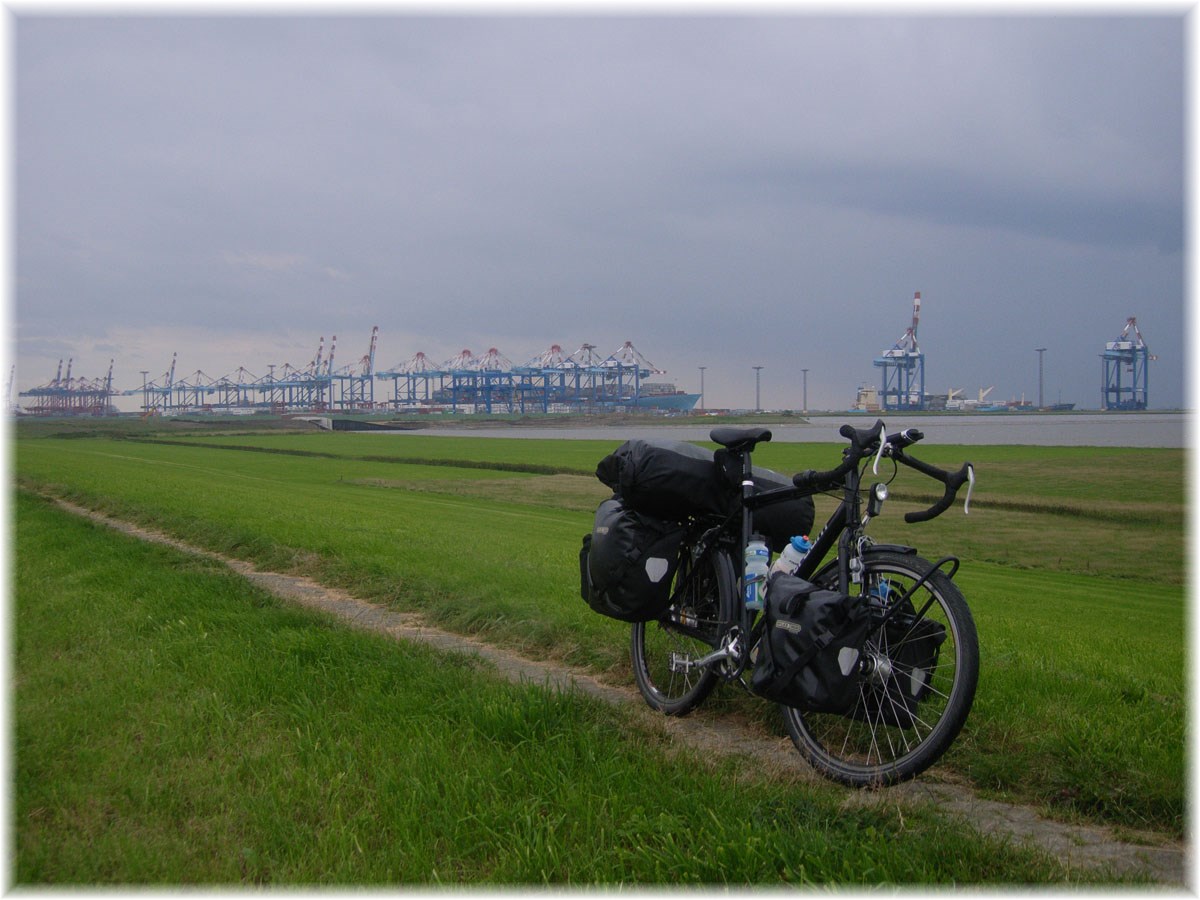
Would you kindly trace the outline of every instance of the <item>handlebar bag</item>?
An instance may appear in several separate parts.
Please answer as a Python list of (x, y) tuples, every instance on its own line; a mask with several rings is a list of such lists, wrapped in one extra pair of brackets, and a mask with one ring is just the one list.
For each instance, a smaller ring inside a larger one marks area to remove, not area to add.
[(852, 717), (908, 729), (916, 722), (918, 704), (932, 693), (930, 681), (938, 662), (940, 647), (946, 638), (946, 629), (941, 623), (927, 619), (914, 622), (913, 615), (897, 615), (884, 626), (879, 649), (890, 660), (890, 675), (879, 688), (864, 692), (863, 703), (854, 709)]
[(727, 515), (735, 508), (736, 494), (714, 457), (713, 451), (682, 441), (632, 439), (626, 442), (600, 461), (595, 472), (598, 479), (620, 496), (629, 508), (663, 519), (680, 521), (694, 515)]
[(781, 572), (769, 577), (764, 607), (765, 629), (751, 681), (751, 689), (764, 698), (806, 711), (847, 714), (859, 699), (860, 674), (863, 651), (870, 625), (870, 612), (863, 599), (819, 587), (805, 580)]
[(679, 553), (685, 530), (682, 526), (629, 508), (617, 497), (601, 502), (596, 512), (592, 534), (586, 536), (580, 554), (581, 594), (590, 607), (600, 614), (626, 622), (652, 621), (662, 615), (670, 605), (672, 584), (679, 561)]

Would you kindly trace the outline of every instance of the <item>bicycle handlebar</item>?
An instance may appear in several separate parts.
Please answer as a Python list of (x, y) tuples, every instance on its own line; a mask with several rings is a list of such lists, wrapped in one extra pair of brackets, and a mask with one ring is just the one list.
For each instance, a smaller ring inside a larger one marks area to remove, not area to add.
[(964, 483), (970, 482), (971, 486), (968, 490), (965, 509), (969, 509), (970, 496), (974, 481), (973, 466), (967, 461), (956, 473), (942, 470), (921, 461), (896, 453), (893, 458), (943, 483), (946, 487), (943, 497), (926, 510), (909, 512), (904, 515), (905, 522), (912, 524), (927, 521), (936, 517), (946, 510), (953, 503), (958, 491)]
[(838, 432), (850, 441), (850, 446), (843, 451), (844, 457), (842, 464), (833, 469), (824, 471), (807, 470), (793, 476), (793, 483), (797, 488), (806, 489), (836, 486), (865, 457), (874, 452), (879, 456), (885, 455), (918, 471), (944, 484), (946, 488), (943, 497), (926, 510), (906, 513), (904, 517), (907, 523), (918, 523), (933, 519), (950, 507), (963, 483), (970, 483), (964, 509), (968, 510), (974, 482), (973, 466), (967, 461), (956, 473), (941, 469), (904, 454), (903, 449), (921, 440), (925, 436), (919, 430), (912, 428), (884, 437), (884, 422), (878, 419), (869, 429), (857, 429), (848, 424), (842, 426)]
[(878, 419), (870, 429), (856, 429), (848, 424), (841, 426), (839, 433), (851, 442), (851, 446), (843, 451), (844, 457), (843, 463), (834, 469), (823, 471), (809, 470), (796, 474), (793, 478), (793, 484), (799, 488), (806, 489), (811, 487), (836, 485), (845, 475), (856, 467), (859, 461), (871, 451), (880, 440), (884, 427), (883, 421)]

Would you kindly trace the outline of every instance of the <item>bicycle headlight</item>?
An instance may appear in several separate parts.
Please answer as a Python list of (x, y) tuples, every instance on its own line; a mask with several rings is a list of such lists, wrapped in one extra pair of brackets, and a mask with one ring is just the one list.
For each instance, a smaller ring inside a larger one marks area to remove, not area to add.
[(880, 514), (883, 503), (888, 498), (888, 489), (885, 483), (876, 483), (871, 486), (870, 494), (867, 506), (867, 517), (873, 517)]

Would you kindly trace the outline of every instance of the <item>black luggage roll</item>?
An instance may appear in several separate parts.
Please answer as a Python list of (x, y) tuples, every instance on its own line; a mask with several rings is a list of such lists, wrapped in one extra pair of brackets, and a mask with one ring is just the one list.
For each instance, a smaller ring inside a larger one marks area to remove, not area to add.
[(716, 462), (712, 451), (687, 442), (679, 441), (634, 439), (624, 443), (600, 462), (595, 470), (598, 479), (620, 496), (628, 507), (661, 519), (680, 522), (691, 516), (706, 515), (726, 516), (733, 510), (737, 495), (734, 486), (728, 482), (723, 468)]

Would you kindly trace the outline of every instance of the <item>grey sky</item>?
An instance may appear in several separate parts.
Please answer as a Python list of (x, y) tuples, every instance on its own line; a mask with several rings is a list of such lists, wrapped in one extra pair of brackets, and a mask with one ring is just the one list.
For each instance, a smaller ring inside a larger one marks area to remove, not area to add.
[(1151, 406), (1184, 404), (1184, 37), (1183, 10), (1164, 16), (813, 16), (801, 10), (760, 15), (500, 16), (239, 17), (18, 15), (15, 21), (15, 352), (20, 390), (49, 381), (60, 358), (75, 357), (74, 375), (102, 377), (112, 357), (117, 388), (140, 387), (142, 368), (156, 378), (179, 352), (178, 374), (266, 373), (268, 364), (305, 365), (336, 332), (338, 365), (359, 359), (379, 324), (378, 368), (391, 368), (420, 351), (437, 361), (494, 347), (519, 364), (558, 342), (569, 352), (588, 341), (607, 354), (629, 339), (683, 388), (696, 391), (705, 365), (706, 406), (754, 406), (754, 365), (762, 365), (763, 407), (799, 407), (801, 368), (807, 368), (811, 408), (848, 408), (860, 383), (879, 381), (871, 360), (902, 336), (919, 289), (928, 390), (995, 388), (992, 400), (1037, 395), (1037, 347), (1046, 347), (1046, 398), (1099, 406), (1102, 349), (1134, 314), (1157, 360), (1149, 368)]

